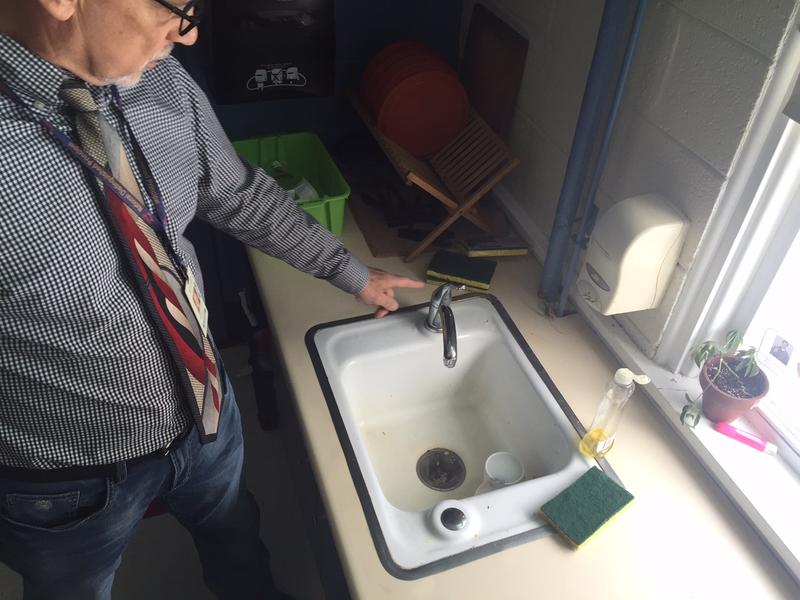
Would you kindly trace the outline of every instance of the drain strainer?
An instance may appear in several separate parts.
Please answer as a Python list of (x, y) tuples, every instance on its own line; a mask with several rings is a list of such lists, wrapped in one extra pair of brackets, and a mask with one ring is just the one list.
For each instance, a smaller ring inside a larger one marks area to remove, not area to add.
[(422, 483), (432, 489), (439, 491), (450, 491), (455, 489), (463, 483), (466, 475), (466, 468), (461, 458), (453, 451), (443, 448), (434, 448), (424, 453), (417, 462), (416, 468), (417, 474)]

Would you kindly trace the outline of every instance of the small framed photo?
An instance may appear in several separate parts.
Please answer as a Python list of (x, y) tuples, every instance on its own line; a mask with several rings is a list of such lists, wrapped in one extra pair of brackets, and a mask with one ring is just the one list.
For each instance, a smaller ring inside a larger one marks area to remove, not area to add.
[(779, 332), (773, 329), (768, 329), (765, 333), (759, 348), (759, 357), (775, 369), (786, 369), (791, 363), (795, 350), (794, 344), (786, 338)]

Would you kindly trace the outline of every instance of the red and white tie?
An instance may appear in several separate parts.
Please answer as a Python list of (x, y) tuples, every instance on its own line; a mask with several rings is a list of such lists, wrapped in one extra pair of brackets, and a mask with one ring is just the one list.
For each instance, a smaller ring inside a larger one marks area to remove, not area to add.
[[(185, 280), (180, 269), (155, 230), (124, 202), (112, 186), (103, 184), (107, 211), (134, 274), (146, 305), (177, 368), (177, 374), (203, 442), (215, 440), (218, 427), (222, 398), (216, 359), (209, 338), (203, 331), (184, 293)], [(143, 197), (118, 134), (104, 121), (90, 92), (81, 82), (70, 80), (61, 87), (61, 95), (75, 111), (76, 128), (82, 148), (102, 165), (110, 164), (113, 175), (130, 193), (144, 204)]]

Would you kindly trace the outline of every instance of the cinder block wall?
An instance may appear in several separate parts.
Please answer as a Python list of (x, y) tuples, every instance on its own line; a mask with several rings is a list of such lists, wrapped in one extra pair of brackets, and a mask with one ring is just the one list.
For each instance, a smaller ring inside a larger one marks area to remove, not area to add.
[[(691, 265), (708, 220), (721, 195), (760, 100), (795, 7), (795, 0), (651, 0), (648, 10), (597, 201), (601, 209), (629, 196), (657, 191), (682, 210), (690, 222), (690, 230), (675, 274), (659, 308), (616, 317), (619, 322), (647, 355), (654, 354)], [(554, 217), (604, 4), (602, 0), (483, 0), (485, 5), (531, 40), (524, 78), (515, 113), (511, 145), (523, 162), (508, 179), (500, 193), (523, 215), (530, 236), (546, 241)], [(474, 0), (466, 0), (462, 22), (465, 36)]]

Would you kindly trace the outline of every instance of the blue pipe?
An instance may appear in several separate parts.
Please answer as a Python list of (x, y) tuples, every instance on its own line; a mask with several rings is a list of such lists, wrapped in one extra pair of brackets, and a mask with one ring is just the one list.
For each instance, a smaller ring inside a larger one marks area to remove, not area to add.
[[(632, 0), (606, 0), (591, 66), (587, 81), (565, 176), (548, 244), (548, 250), (540, 282), (539, 293), (546, 303), (552, 304), (558, 300), (562, 281), (562, 270), (573, 224), (587, 180), (593, 157), (597, 155), (598, 139), (608, 119), (609, 96), (620, 78), (620, 57), (631, 35), (631, 20)], [(647, 0), (638, 0), (637, 15), (644, 12), (642, 6)]]
[(589, 191), (585, 203), (579, 231), (573, 243), (573, 249), (568, 267), (562, 285), (556, 316), (563, 317), (570, 289), (576, 276), (577, 264), (582, 251), (586, 249), (588, 242), (596, 220), (598, 210), (595, 201), (596, 195), (604, 169), (616, 121), (623, 96), (630, 69), (646, 11), (647, 0), (639, 0), (632, 28), (619, 77), (597, 161), (591, 180)]

